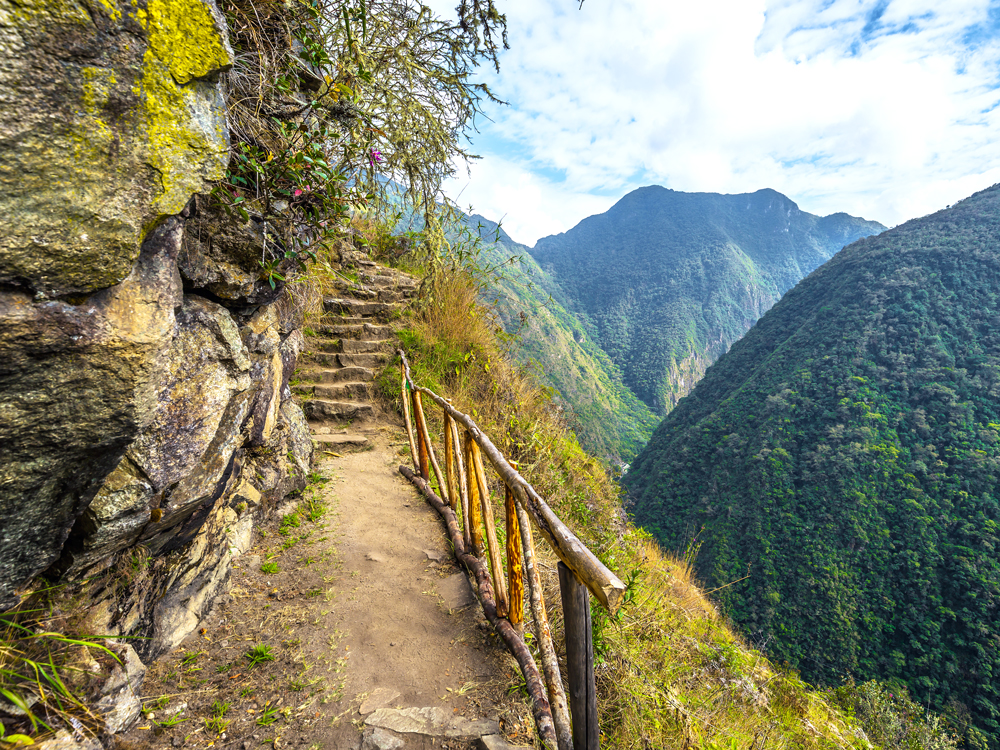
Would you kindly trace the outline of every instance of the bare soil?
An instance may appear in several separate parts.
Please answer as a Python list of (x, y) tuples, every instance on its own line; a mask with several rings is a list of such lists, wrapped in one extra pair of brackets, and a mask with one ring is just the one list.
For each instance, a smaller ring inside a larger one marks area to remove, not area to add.
[[(521, 675), (483, 617), (478, 602), (459, 607), (462, 584), (439, 516), (398, 473), (397, 466), (406, 460), (406, 437), (395, 427), (383, 425), (368, 431), (369, 449), (354, 453), (327, 453), (316, 463), (319, 477), (299, 498), (287, 503), (259, 533), (253, 550), (235, 562), (231, 592), (215, 608), (200, 630), (150, 668), (143, 689), (147, 714), (120, 741), (120, 746), (253, 749), (266, 743), (276, 748), (360, 748), (365, 708), (437, 706), (469, 719), (494, 718), (510, 743), (532, 745), (531, 713), (517, 690)], [(472, 742), (404, 735), (407, 749), (473, 747)], [(253, 650), (273, 660), (250, 665)], [(377, 699), (399, 693), (386, 703)]]

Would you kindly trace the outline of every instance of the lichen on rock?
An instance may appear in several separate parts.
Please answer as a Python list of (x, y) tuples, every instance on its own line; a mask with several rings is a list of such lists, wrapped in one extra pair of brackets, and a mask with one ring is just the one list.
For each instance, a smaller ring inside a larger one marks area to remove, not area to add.
[(233, 63), (224, 21), (212, 0), (118, 0), (61, 0), (57, 2), (0, 0), (0, 99), (6, 103), (0, 135), (0, 281), (52, 296), (91, 292), (117, 284), (129, 274), (146, 233), (165, 217), (180, 212), (190, 197), (224, 175), (229, 146), (222, 93), (211, 79)]

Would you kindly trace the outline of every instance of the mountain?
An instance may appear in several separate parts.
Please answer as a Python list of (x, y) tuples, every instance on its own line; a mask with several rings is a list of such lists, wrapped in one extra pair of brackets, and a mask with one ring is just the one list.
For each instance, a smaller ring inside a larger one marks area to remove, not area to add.
[(851, 241), (885, 230), (883, 225), (839, 213), (822, 218), (799, 210), (794, 202), (772, 189), (737, 195), (679, 192), (652, 185), (630, 192), (604, 214), (589, 217), (566, 233), (541, 239), (530, 254), (563, 290), (569, 310), (588, 326), (595, 340), (621, 371), (624, 384), (657, 414), (665, 414), (698, 381), (707, 366), (739, 339), (789, 288)]
[(482, 239), (483, 245), (479, 262), (497, 268), (498, 272), (489, 285), (486, 296), (500, 317), (505, 330), (518, 340), (512, 352), (523, 363), (531, 363), (541, 381), (555, 391), (556, 400), (563, 408), (568, 422), (586, 451), (616, 464), (629, 462), (647, 442), (660, 419), (624, 385), (621, 372), (596, 342), (593, 335), (578, 318), (567, 311), (565, 294), (559, 285), (536, 264), (527, 247), (514, 241), (496, 224), (476, 214), (466, 219), (466, 226)]
[(696, 572), (714, 590), (731, 617), (775, 659), (788, 661), (808, 679), (832, 684), (847, 676), (905, 682), (919, 702), (970, 724), (1000, 748), (1000, 327), (1000, 186), (995, 186), (942, 211), (850, 245), (792, 289), (720, 360), (662, 422), (624, 480), (637, 520), (669, 549), (698, 551)]

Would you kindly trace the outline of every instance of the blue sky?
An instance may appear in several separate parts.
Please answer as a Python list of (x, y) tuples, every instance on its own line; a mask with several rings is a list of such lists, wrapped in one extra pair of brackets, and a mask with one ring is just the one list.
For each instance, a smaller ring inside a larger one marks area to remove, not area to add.
[[(821, 214), (843, 211), (892, 225), (937, 210), (1000, 179), (1000, 0), (698, 0), (586, 0), (581, 10), (575, 0), (499, 0), (509, 22), (510, 50), (503, 54), (499, 76), (484, 70), (483, 76), (510, 107), (490, 107), (472, 147), (482, 158), (445, 187), (452, 199), (502, 223), (513, 238), (530, 245), (540, 237), (569, 229), (586, 216), (605, 211), (626, 192), (651, 183), (679, 190), (736, 193), (771, 187), (793, 198), (803, 210)], [(449, 16), (455, 0), (433, 0), (429, 3), (441, 16)]]

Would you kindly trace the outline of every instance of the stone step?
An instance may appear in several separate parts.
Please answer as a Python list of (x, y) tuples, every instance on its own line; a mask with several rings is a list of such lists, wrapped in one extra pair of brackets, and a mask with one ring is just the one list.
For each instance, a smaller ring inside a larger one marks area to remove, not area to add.
[(361, 325), (372, 322), (373, 318), (369, 316), (355, 316), (325, 313), (321, 318), (322, 324), (318, 327), (322, 329), (329, 326), (354, 325)]
[(299, 372), (300, 385), (323, 383), (331, 383), (351, 381), (359, 381), (366, 382), (374, 380), (376, 374), (374, 370), (364, 367), (354, 366), (350, 367), (321, 367), (305, 368)]
[(311, 435), (312, 440), (320, 444), (322, 448), (328, 449), (332, 448), (363, 447), (369, 443), (368, 438), (362, 435), (346, 433), (328, 433), (316, 432)]
[(310, 360), (326, 367), (352, 367), (379, 368), (387, 362), (390, 355), (386, 352), (354, 353), (342, 353), (320, 352), (313, 351), (307, 355)]
[(381, 368), (390, 360), (390, 354), (384, 351), (382, 352), (354, 353), (342, 353), (337, 355), (339, 363), (342, 367), (363, 367), (373, 369)]
[(396, 344), (395, 340), (391, 339), (376, 340), (355, 338), (344, 339), (336, 338), (328, 338), (326, 339), (318, 339), (313, 347), (315, 351), (326, 353), (361, 353), (388, 352), (393, 350)]
[(431, 737), (475, 741), (484, 736), (499, 734), (499, 726), (496, 721), (487, 719), (467, 719), (438, 706), (422, 708), (379, 708), (365, 719), (365, 725), (375, 729), (379, 728), (401, 734), (416, 734)]
[(324, 301), (324, 309), (327, 313), (336, 314), (345, 314), (351, 316), (379, 316), (386, 317), (393, 314), (402, 309), (401, 305), (394, 303), (389, 303), (362, 301), (346, 298), (329, 298)]
[(381, 340), (392, 339), (394, 335), (394, 327), (387, 325), (374, 325), (367, 322), (359, 323), (324, 325), (319, 326), (319, 332), (324, 335), (342, 339), (364, 339)]
[(370, 418), (375, 414), (373, 404), (350, 401), (331, 401), (317, 398), (305, 401), (302, 406), (308, 420), (316, 421), (331, 420), (335, 421), (362, 420)]
[(353, 354), (368, 353), (391, 352), (396, 348), (397, 342), (393, 339), (384, 339), (380, 340), (370, 339), (344, 339), (340, 341), (342, 352)]
[(301, 383), (292, 387), (293, 392), (307, 398), (319, 398), (329, 400), (365, 400), (370, 397), (369, 382), (346, 381), (332, 384), (314, 383)]

